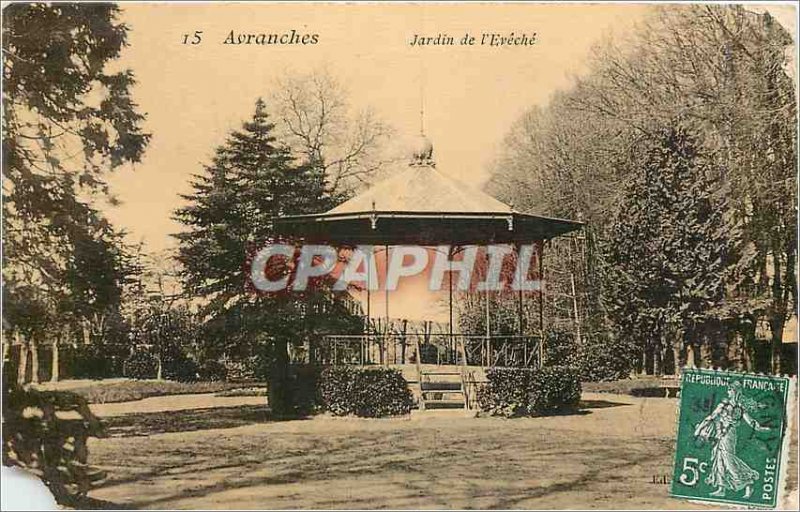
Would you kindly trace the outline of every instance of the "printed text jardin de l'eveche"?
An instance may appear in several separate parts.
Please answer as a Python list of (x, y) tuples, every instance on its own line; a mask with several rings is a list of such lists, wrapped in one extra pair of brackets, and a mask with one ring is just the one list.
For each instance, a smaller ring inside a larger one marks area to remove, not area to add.
[[(495, 32), (466, 33), (462, 36), (454, 36), (444, 32), (437, 33), (433, 35), (426, 35), (415, 33), (408, 38), (407, 44), (414, 47), (435, 46), (452, 46), (529, 47), (537, 44), (537, 33), (532, 31), (528, 32), (512, 32), (505, 33)], [(319, 44), (322, 39), (319, 33), (293, 29), (284, 31), (266, 32), (241, 32), (233, 29), (226, 33), (221, 43), (227, 45), (249, 45), (280, 46), (297, 45), (302, 46)], [(203, 42), (205, 34), (200, 29), (191, 33), (183, 34), (182, 43), (189, 45), (198, 45)]]

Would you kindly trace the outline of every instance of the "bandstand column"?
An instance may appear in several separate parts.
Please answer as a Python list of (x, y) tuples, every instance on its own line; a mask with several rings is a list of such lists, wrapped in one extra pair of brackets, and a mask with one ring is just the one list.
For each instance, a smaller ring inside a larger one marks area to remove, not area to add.
[(545, 342), (544, 319), (544, 303), (545, 297), (544, 284), (544, 264), (543, 262), (544, 258), (545, 242), (543, 239), (540, 243), (540, 248), (538, 258), (538, 266), (539, 274), (538, 278), (539, 282), (539, 309), (540, 331), (541, 338), (539, 346), (540, 346), (540, 352), (539, 357), (540, 365), (544, 363), (544, 353), (545, 355), (544, 346)]
[(371, 268), (372, 260), (374, 257), (374, 249), (370, 246), (371, 253), (365, 263), (367, 290), (367, 299), (365, 325), (365, 333), (366, 335), (365, 342), (362, 347), (362, 364), (365, 364), (370, 357), (371, 341), (371, 327), (370, 323), (371, 307)]
[(389, 296), (388, 281), (389, 259), (389, 245), (385, 244), (385, 253), (386, 261), (384, 277), (385, 298), (385, 302), (383, 338), (380, 344), (381, 356), (381, 364), (388, 364), (387, 358), (388, 352), (387, 342), (389, 331)]

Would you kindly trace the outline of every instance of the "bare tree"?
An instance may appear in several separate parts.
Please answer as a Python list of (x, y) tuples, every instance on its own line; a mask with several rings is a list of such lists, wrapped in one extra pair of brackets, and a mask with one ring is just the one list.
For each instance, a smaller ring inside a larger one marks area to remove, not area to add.
[[(596, 233), (602, 240), (603, 230), (618, 209), (621, 192), (635, 174), (637, 155), (632, 150), (639, 139), (649, 137), (661, 126), (676, 124), (692, 127), (700, 136), (700, 151), (715, 163), (712, 171), (720, 183), (718, 195), (730, 200), (725, 214), (741, 255), (730, 280), (730, 294), (724, 308), (713, 313), (720, 318), (737, 318), (746, 343), (754, 346), (757, 336), (771, 338), (773, 371), (780, 371), (780, 352), (784, 326), (796, 301), (796, 246), (795, 137), (796, 111), (793, 83), (784, 71), (784, 49), (792, 40), (769, 15), (757, 15), (735, 6), (672, 6), (655, 9), (652, 16), (626, 40), (609, 40), (596, 48), (590, 72), (576, 81), (575, 87), (555, 97), (546, 109), (533, 109), (513, 127), (495, 167), (490, 190), (519, 207), (560, 216), (581, 216), (590, 223), (585, 231), (589, 240)], [(755, 326), (767, 323), (769, 332), (756, 333)]]
[(308, 162), (323, 167), (327, 180), (327, 186), (331, 193), (347, 193), (361, 184), (370, 182), (383, 167), (393, 160), (386, 149), (393, 130), (369, 108), (355, 108), (350, 104), (348, 90), (326, 70), (316, 70), (305, 74), (290, 74), (278, 80), (270, 103), (278, 120), (278, 129), (296, 154), (300, 155)]

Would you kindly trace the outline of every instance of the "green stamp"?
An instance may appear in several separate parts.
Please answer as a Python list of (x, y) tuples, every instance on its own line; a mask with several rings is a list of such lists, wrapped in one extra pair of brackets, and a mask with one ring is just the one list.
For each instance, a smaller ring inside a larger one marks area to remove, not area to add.
[(678, 433), (671, 491), (671, 496), (693, 500), (755, 507), (774, 508), (778, 502), (778, 496), (783, 487), (781, 480), (785, 471), (784, 439), (787, 434), (787, 406), (791, 383), (790, 378), (686, 368), (682, 373)]

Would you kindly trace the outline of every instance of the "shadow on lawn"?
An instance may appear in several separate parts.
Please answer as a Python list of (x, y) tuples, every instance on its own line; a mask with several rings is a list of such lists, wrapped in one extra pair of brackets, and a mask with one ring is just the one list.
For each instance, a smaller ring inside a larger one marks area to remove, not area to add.
[(134, 508), (130, 505), (122, 504), (104, 500), (94, 498), (87, 496), (75, 496), (60, 504), (60, 505), (76, 509), (89, 510), (129, 510)]
[(548, 414), (538, 417), (557, 416), (583, 416), (592, 414), (592, 409), (600, 409), (627, 406), (632, 405), (627, 403), (622, 403), (603, 400), (580, 400), (577, 408), (570, 408), (562, 410), (550, 412)]
[(599, 409), (616, 407), (627, 406), (632, 405), (627, 403), (614, 402), (603, 400), (581, 400), (579, 404), (579, 409)]
[(229, 428), (271, 421), (270, 411), (264, 405), (246, 405), (235, 407), (223, 407), (144, 413), (133, 413), (120, 416), (105, 418), (103, 422), (106, 427), (110, 437), (123, 437), (146, 436), (155, 434)]

